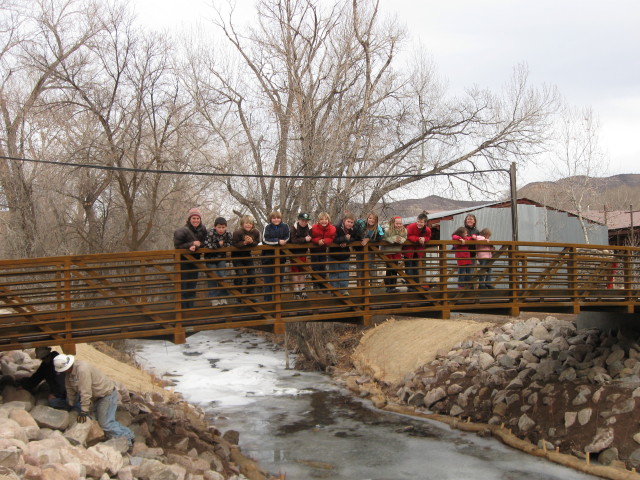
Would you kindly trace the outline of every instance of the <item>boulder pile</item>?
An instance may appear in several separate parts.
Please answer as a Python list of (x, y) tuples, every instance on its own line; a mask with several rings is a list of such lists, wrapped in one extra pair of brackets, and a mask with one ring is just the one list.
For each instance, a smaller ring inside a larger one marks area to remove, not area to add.
[[(520, 437), (533, 443), (583, 458), (587, 456), (603, 464), (637, 469), (640, 465), (640, 413), (636, 407), (636, 400), (640, 395), (640, 346), (637, 333), (618, 331), (605, 332), (595, 329), (577, 330), (575, 323), (549, 316), (541, 320), (537, 318), (490, 327), (438, 354), (435, 359), (407, 376), (401, 385), (382, 385), (389, 402), (413, 406), (417, 409), (478, 422), (504, 426)], [(362, 379), (360, 390), (372, 390)]]
[(224, 435), (206, 422), (203, 413), (176, 395), (170, 400), (158, 392), (144, 394), (131, 392), (118, 385), (122, 403), (117, 412), (117, 420), (131, 429), (137, 435), (133, 446), (130, 450), (125, 438), (106, 439), (104, 433), (96, 421), (76, 423), (76, 413), (53, 409), (47, 406), (47, 392), (43, 390), (34, 395), (26, 390), (15, 387), (15, 381), (32, 373), (40, 363), (33, 358), (33, 351), (20, 351), (0, 352), (0, 364), (3, 376), (0, 380), (0, 475), (1, 479), (52, 480), (112, 479), (125, 480), (212, 480), (258, 478), (266, 478), (254, 465), (250, 468), (255, 474), (248, 477), (242, 474), (238, 463), (241, 458), (237, 446), (238, 432), (228, 431)]

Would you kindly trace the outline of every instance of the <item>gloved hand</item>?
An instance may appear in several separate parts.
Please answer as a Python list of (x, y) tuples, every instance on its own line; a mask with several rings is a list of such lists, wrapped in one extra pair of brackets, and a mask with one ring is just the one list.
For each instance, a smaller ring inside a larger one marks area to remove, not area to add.
[(80, 411), (78, 414), (77, 419), (77, 423), (85, 423), (88, 417), (88, 413), (83, 411)]

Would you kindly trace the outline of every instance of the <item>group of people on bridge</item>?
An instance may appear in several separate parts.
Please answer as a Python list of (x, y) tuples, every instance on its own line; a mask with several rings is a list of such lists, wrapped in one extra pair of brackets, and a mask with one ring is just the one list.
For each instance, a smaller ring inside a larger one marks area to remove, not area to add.
[[(213, 228), (207, 230), (202, 220), (202, 214), (197, 207), (188, 211), (186, 224), (174, 231), (174, 248), (187, 250), (193, 254), (201, 248), (211, 249), (203, 254), (208, 269), (215, 270), (217, 278), (229, 276), (226, 252), (215, 251), (232, 246), (230, 257), (236, 274), (233, 284), (242, 287), (243, 279), (247, 280), (245, 293), (254, 294), (256, 287), (256, 265), (250, 251), (260, 244), (275, 248), (262, 250), (261, 266), (263, 278), (262, 292), (266, 301), (272, 301), (275, 264), (274, 249), (287, 245), (313, 244), (309, 247), (293, 248), (291, 253), (300, 254), (291, 263), (290, 269), (295, 299), (307, 299), (304, 268), (300, 264), (307, 264), (307, 255), (310, 254), (312, 271), (322, 276), (328, 275), (331, 286), (343, 295), (348, 295), (350, 252), (360, 250), (370, 242), (382, 242), (381, 248), (388, 261), (384, 282), (386, 293), (396, 293), (401, 260), (403, 260), (406, 276), (419, 279), (419, 260), (424, 256), (425, 246), (431, 239), (432, 233), (427, 223), (427, 213), (420, 213), (414, 221), (405, 227), (401, 217), (393, 216), (385, 229), (381, 226), (377, 214), (372, 212), (363, 220), (347, 212), (337, 224), (332, 224), (329, 213), (319, 213), (313, 225), (309, 214), (302, 212), (293, 224), (284, 223), (280, 211), (271, 212), (262, 234), (256, 229), (255, 219), (247, 214), (241, 218), (237, 229), (230, 233), (227, 227), (227, 220), (220, 216), (215, 218)], [(487, 229), (477, 231), (475, 215), (467, 215), (465, 225), (455, 232), (451, 239), (457, 240), (455, 255), (458, 264), (459, 288), (470, 288), (473, 267), (477, 258), (480, 265), (486, 265), (491, 257), (491, 247), (488, 243), (492, 233)], [(182, 308), (193, 308), (199, 269), (193, 262), (183, 261), (181, 265)], [(214, 306), (227, 304), (228, 292), (211, 278), (208, 282), (208, 294)], [(480, 288), (490, 288), (490, 268), (485, 267), (479, 284)], [(469, 240), (486, 241), (487, 245), (466, 245)]]

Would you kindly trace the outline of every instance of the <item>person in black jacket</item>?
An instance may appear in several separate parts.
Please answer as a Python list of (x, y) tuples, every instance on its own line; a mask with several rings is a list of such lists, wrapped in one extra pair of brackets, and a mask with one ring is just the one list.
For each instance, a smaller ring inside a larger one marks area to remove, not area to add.
[[(294, 299), (306, 299), (307, 295), (304, 282), (305, 278), (304, 269), (296, 264), (298, 260), (303, 263), (307, 263), (307, 248), (293, 249), (291, 253), (301, 254), (301, 256), (292, 258), (292, 262), (291, 269), (294, 294)], [(306, 244), (310, 243), (312, 238), (311, 233), (311, 225), (309, 225), (310, 216), (306, 213), (300, 213), (296, 222), (290, 227), (291, 241), (292, 244)]]
[[(206, 227), (203, 225), (201, 211), (197, 208), (191, 208), (188, 213), (188, 217), (185, 226), (175, 230), (173, 238), (175, 249), (185, 249), (192, 253), (196, 252), (198, 248), (203, 247), (205, 243), (207, 235)], [(194, 308), (195, 304), (193, 300), (196, 296), (195, 290), (197, 286), (198, 270), (198, 266), (192, 262), (186, 261), (186, 257), (182, 255), (180, 267), (182, 309)]]
[(50, 347), (37, 347), (35, 351), (36, 358), (40, 359), (41, 363), (37, 370), (29, 377), (23, 379), (18, 382), (19, 386), (34, 393), (42, 381), (46, 382), (49, 388), (48, 405), (53, 408), (67, 410), (71, 408), (67, 403), (67, 398), (65, 384), (65, 375), (56, 373), (54, 366), (54, 358), (60, 354), (56, 351), (52, 351)]
[(351, 252), (350, 244), (361, 239), (353, 230), (355, 219), (354, 215), (350, 214), (346, 214), (340, 223), (335, 226), (336, 230), (336, 234), (334, 242), (329, 248), (329, 252), (328, 256), (329, 262), (329, 277), (334, 288), (341, 290), (341, 295), (349, 295), (348, 288), (349, 269), (350, 265), (349, 260)]

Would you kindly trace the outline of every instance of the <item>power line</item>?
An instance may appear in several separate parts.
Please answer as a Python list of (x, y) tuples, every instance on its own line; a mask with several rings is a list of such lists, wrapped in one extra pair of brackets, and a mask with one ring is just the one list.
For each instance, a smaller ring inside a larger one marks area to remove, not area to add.
[(0, 155), (1, 159), (7, 160), (51, 165), (67, 167), (97, 169), (95, 170), (117, 171), (142, 173), (203, 176), (218, 177), (261, 178), (274, 179), (315, 179), (324, 178), (339, 179), (343, 178), (350, 179), (376, 179), (399, 178), (413, 178), (420, 179), (435, 176), (451, 176), (477, 174), (499, 172), (508, 172), (508, 169), (497, 169), (475, 170), (472, 172), (442, 172), (410, 174), (365, 175), (286, 175), (264, 174), (247, 174), (212, 172), (200, 172), (173, 170), (166, 170), (112, 166), (53, 161), (37, 159), (30, 159)]

